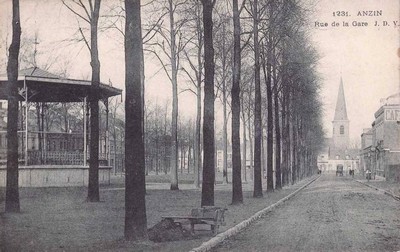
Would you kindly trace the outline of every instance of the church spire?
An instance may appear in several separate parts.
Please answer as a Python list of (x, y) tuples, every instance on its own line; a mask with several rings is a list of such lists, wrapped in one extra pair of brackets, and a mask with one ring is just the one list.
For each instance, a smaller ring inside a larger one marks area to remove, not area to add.
[(335, 122), (337, 120), (348, 120), (347, 113), (345, 97), (344, 93), (343, 82), (342, 78), (341, 76), (337, 100), (334, 118)]

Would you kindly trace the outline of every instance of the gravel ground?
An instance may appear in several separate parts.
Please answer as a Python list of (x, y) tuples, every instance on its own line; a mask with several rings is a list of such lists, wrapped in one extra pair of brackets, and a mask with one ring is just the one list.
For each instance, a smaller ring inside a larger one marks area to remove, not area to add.
[(399, 202), (381, 192), (371, 189), (352, 180), (348, 177), (337, 177), (333, 175), (325, 174), (285, 204), (273, 211), (238, 235), (226, 241), (214, 251), (400, 251), (400, 206)]
[[(187, 251), (199, 245), (212, 237), (209, 227), (198, 227), (203, 230), (196, 230), (196, 239), (187, 241), (179, 241), (175, 242), (134, 244), (123, 241), (124, 213), (124, 190), (118, 185), (113, 185), (101, 189), (101, 203), (89, 203), (85, 202), (87, 192), (85, 188), (20, 188), (21, 213), (16, 214), (0, 213), (0, 251)], [(182, 184), (179, 191), (168, 191), (169, 184), (157, 183), (148, 183), (146, 200), (148, 227), (152, 226), (161, 220), (161, 216), (170, 215), (187, 215), (191, 208), (200, 206), (201, 191), (188, 184)], [(304, 180), (295, 185), (268, 194), (264, 193), (264, 197), (257, 199), (252, 198), (252, 183), (243, 184), (244, 196), (244, 205), (229, 205), (231, 200), (231, 184), (226, 185), (218, 184), (215, 190), (215, 205), (227, 207), (226, 220), (227, 225), (220, 228), (221, 232), (231, 227), (260, 210), (286, 196), (308, 181)], [(0, 209), (4, 210), (4, 202), (0, 204)]]

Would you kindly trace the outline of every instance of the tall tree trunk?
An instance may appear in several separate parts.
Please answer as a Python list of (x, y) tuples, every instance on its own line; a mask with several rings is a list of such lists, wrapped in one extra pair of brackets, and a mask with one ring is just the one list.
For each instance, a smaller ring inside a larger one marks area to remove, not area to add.
[(242, 183), (241, 178), (241, 166), (240, 143), (240, 75), (241, 59), (240, 30), (240, 15), (238, 7), (238, 0), (233, 0), (233, 14), (234, 36), (234, 45), (233, 52), (234, 50), (233, 63), (233, 80), (231, 93), (232, 111), (232, 204), (239, 204), (243, 203)]
[[(223, 184), (227, 184), (228, 182), (228, 177), (227, 164), (228, 160), (227, 156), (228, 146), (228, 139), (227, 126), (228, 122), (227, 109), (226, 78), (227, 73), (226, 72), (227, 59), (226, 50), (226, 45), (225, 40), (222, 40), (222, 50), (223, 54), (220, 56), (222, 57), (221, 61), (222, 77), (222, 89), (223, 117), (223, 133), (222, 131), (223, 137)], [(222, 34), (226, 34), (226, 27), (225, 22), (222, 26)]]
[[(282, 164), (281, 169), (282, 167), (282, 185), (288, 185), (288, 180), (287, 182), (288, 177), (287, 170), (287, 137), (285, 129), (286, 129), (286, 108), (285, 87), (283, 87), (282, 100), (282, 158), (283, 156)], [(282, 80), (282, 85), (286, 85), (287, 84), (283, 81)]]
[(255, 91), (254, 114), (254, 171), (254, 182), (253, 197), (263, 197), (262, 188), (261, 151), (262, 131), (261, 106), (261, 100), (260, 77), (260, 55), (258, 33), (258, 0), (254, 0), (253, 7), (253, 25), (254, 47), (254, 60), (255, 82)]
[(203, 172), (202, 191), (201, 206), (214, 206), (214, 201), (215, 163), (214, 149), (215, 151), (214, 134), (214, 102), (215, 98), (214, 89), (214, 73), (215, 69), (214, 60), (213, 35), (213, 19), (212, 21), (213, 0), (202, 0), (203, 8), (204, 45), (205, 63), (205, 76), (204, 91), (205, 95), (204, 100), (203, 134), (203, 145), (204, 153)]
[[(243, 139), (242, 158), (242, 160), (243, 174), (244, 172), (243, 177), (244, 181), (247, 181), (247, 173), (246, 169), (247, 169), (246, 161), (247, 157), (246, 158), (247, 147), (246, 138), (247, 140), (246, 133), (246, 129), (247, 129), (245, 117), (244, 111), (242, 106), (242, 121), (243, 129), (242, 127)], [(243, 104), (243, 99), (242, 100), (242, 104)], [(243, 96), (241, 97), (243, 98)]]
[(274, 187), (273, 152), (273, 130), (274, 126), (273, 117), (273, 107), (272, 103), (273, 99), (272, 88), (272, 61), (274, 45), (273, 35), (274, 15), (274, 9), (273, 7), (274, 1), (270, 1), (269, 16), (270, 21), (269, 26), (267, 48), (267, 62), (266, 60), (267, 68), (266, 84), (267, 88), (267, 191), (274, 191)]
[(97, 37), (99, 13), (100, 9), (100, 4), (101, 0), (95, 0), (94, 9), (92, 13), (92, 18), (90, 23), (91, 31), (91, 59), (92, 73), (91, 92), (89, 96), (90, 106), (90, 147), (89, 151), (90, 153), (89, 172), (88, 195), (87, 200), (90, 202), (97, 202), (100, 200), (99, 191), (99, 121), (99, 95), (100, 73), (100, 65), (98, 53), (98, 42)]
[(253, 138), (251, 132), (252, 134), (251, 112), (250, 114), (251, 109), (249, 105), (248, 110), (248, 125), (247, 125), (249, 144), (249, 155), (250, 159), (249, 161), (250, 173), (249, 177), (253, 180), (254, 180), (254, 144)]
[(276, 188), (281, 190), (282, 186), (282, 182), (281, 161), (281, 143), (280, 128), (280, 124), (279, 119), (280, 121), (279, 108), (278, 95), (279, 94), (275, 93), (274, 98), (274, 109), (275, 119), (274, 117), (275, 125), (275, 136), (276, 140), (275, 145), (276, 146), (275, 151), (275, 162), (276, 170), (275, 174), (276, 178)]
[[(142, 127), (143, 137), (145, 161), (145, 174), (146, 176), (150, 173), (146, 165), (146, 155), (147, 151), (145, 142), (147, 138), (146, 136), (146, 132), (145, 127), (147, 127), (145, 124), (145, 76), (144, 53), (143, 53), (141, 55), (141, 65), (140, 69), (141, 75), (141, 92), (142, 112)], [(156, 170), (159, 166), (159, 151), (157, 147), (157, 165)], [(142, 43), (139, 43), (140, 46), (140, 50), (143, 52), (143, 38), (142, 39)]]
[[(274, 190), (273, 183), (273, 135), (272, 104), (272, 93), (271, 72), (271, 68), (269, 60), (270, 56), (269, 52), (267, 54), (267, 63), (264, 54), (263, 61), (263, 69), (264, 77), (266, 85), (267, 93), (267, 158), (266, 162), (267, 172), (267, 192)], [(267, 48), (267, 51), (271, 49)]]
[(276, 188), (281, 190), (282, 186), (281, 163), (281, 141), (280, 124), (279, 103), (279, 92), (277, 80), (276, 66), (275, 53), (273, 54), (274, 60), (273, 72), (274, 80), (274, 96), (273, 94), (274, 102), (274, 107), (275, 139), (275, 166)]
[(147, 223), (145, 197), (145, 158), (143, 136), (142, 108), (141, 71), (141, 56), (143, 52), (141, 48), (142, 39), (141, 30), (140, 0), (125, 0), (126, 17), (125, 30), (125, 86), (126, 90), (125, 109), (126, 113), (125, 118), (126, 131), (125, 136), (125, 163), (126, 169), (125, 192), (125, 225), (124, 234), (126, 240), (140, 240), (147, 239)]
[(245, 180), (243, 181), (247, 181), (247, 163), (246, 165), (247, 159), (247, 139), (246, 132), (247, 128), (246, 121), (246, 117), (244, 105), (244, 92), (241, 92), (240, 97), (242, 102), (241, 105), (241, 111), (242, 129), (242, 142), (243, 140), (242, 149), (242, 153), (241, 151), (242, 157), (241, 161), (242, 171), (242, 178)]
[(293, 184), (292, 181), (292, 150), (291, 152), (292, 144), (291, 126), (290, 117), (292, 116), (289, 111), (289, 113), (287, 115), (286, 130), (287, 138), (286, 136), (287, 142), (287, 156), (286, 160), (287, 166), (288, 184)]
[(184, 158), (185, 160), (185, 153), (183, 145), (181, 143), (180, 154), (180, 167), (181, 173), (182, 175), (185, 163), (184, 160), (185, 162)]
[(198, 79), (197, 94), (197, 99), (196, 120), (196, 128), (195, 143), (194, 164), (194, 174), (195, 172), (194, 181), (195, 187), (198, 188), (200, 187), (200, 181), (201, 161), (201, 80)]
[(267, 191), (274, 191), (273, 174), (273, 120), (272, 113), (273, 115), (272, 102), (272, 87), (271, 64), (271, 49), (272, 43), (270, 42), (267, 49), (268, 51), (267, 58), (266, 75), (267, 97)]
[(177, 68), (176, 47), (175, 34), (174, 21), (173, 0), (169, 0), (169, 17), (170, 25), (171, 47), (170, 45), (171, 53), (172, 91), (172, 110), (171, 133), (172, 140), (171, 145), (171, 181), (170, 190), (179, 190), (178, 181), (178, 142), (177, 138), (178, 116), (178, 92), (177, 73), (178, 69)]
[(201, 86), (202, 82), (202, 74), (203, 70), (202, 57), (203, 33), (201, 25), (201, 17), (200, 19), (201, 12), (201, 8), (197, 4), (197, 16), (196, 23), (198, 35), (198, 39), (199, 45), (197, 49), (197, 68), (198, 68), (196, 77), (197, 83), (196, 97), (197, 101), (196, 112), (196, 128), (194, 152), (194, 174), (195, 172), (194, 181), (195, 187), (198, 188), (200, 187), (200, 182), (201, 160), (201, 102), (202, 96), (201, 92), (202, 92)]
[(18, 166), (18, 137), (17, 133), (18, 125), (18, 81), (17, 83), (18, 75), (18, 59), (20, 48), (20, 44), (21, 30), (20, 21), (19, 0), (13, 0), (12, 5), (13, 12), (12, 23), (12, 41), (9, 50), (9, 55), (7, 67), (7, 73), (8, 81), (7, 85), (8, 89), (7, 132), (7, 172), (6, 189), (5, 212), (20, 212), (19, 192), (18, 177), (19, 177)]
[(227, 184), (228, 183), (228, 179), (227, 162), (228, 162), (227, 153), (228, 149), (227, 128), (228, 119), (227, 114), (227, 106), (226, 89), (226, 85), (225, 78), (223, 78), (223, 82), (222, 84), (223, 88), (222, 92), (223, 94), (223, 184)]
[(287, 180), (287, 184), (288, 186), (291, 182), (291, 173), (292, 169), (291, 158), (291, 145), (292, 141), (291, 140), (291, 136), (290, 117), (292, 116), (290, 112), (291, 103), (290, 100), (290, 91), (287, 87), (286, 90), (285, 98), (286, 96), (285, 109), (285, 113), (286, 117), (285, 124), (285, 134), (284, 134), (286, 141), (286, 153), (285, 158), (286, 168)]
[[(297, 146), (296, 141), (297, 143), (296, 136), (296, 129), (295, 120), (293, 117), (290, 123), (291, 133), (292, 138), (291, 141), (291, 153), (292, 151), (291, 159), (292, 181), (291, 181), (293, 185), (296, 181), (297, 175), (296, 158), (297, 160), (296, 152)], [(295, 114), (294, 117), (296, 117)]]
[(192, 151), (192, 146), (189, 141), (188, 152), (188, 167), (187, 172), (189, 175), (190, 171), (190, 165), (191, 167), (190, 163), (191, 165), (192, 153), (191, 155)]

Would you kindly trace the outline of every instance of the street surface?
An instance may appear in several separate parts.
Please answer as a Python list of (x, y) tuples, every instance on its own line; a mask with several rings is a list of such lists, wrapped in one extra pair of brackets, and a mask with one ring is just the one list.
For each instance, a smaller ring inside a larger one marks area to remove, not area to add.
[[(400, 251), (400, 202), (380, 192), (360, 184), (352, 180), (348, 176), (338, 177), (333, 174), (323, 174), (320, 178), (287, 202), (274, 210), (239, 234), (226, 241), (213, 251), (353, 251)], [(269, 197), (266, 193), (263, 197)]]

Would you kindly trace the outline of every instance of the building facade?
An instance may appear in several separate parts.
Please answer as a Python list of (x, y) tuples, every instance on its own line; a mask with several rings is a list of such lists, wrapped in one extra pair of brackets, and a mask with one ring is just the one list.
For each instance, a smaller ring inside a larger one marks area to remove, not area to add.
[(363, 175), (365, 174), (365, 171), (370, 170), (371, 172), (372, 168), (372, 160), (373, 156), (371, 156), (372, 141), (373, 133), (372, 128), (365, 128), (367, 129), (363, 129), (363, 132), (361, 136), (361, 140), (360, 161), (360, 170)]
[[(370, 169), (373, 175), (375, 174), (386, 178), (386, 180), (396, 181), (400, 181), (400, 93), (398, 93), (381, 100), (381, 107), (374, 113), (375, 118), (370, 131), (370, 147), (367, 143), (363, 150), (365, 162), (365, 164), (371, 164), (365, 167)], [(362, 139), (367, 140), (365, 135), (361, 135)]]

